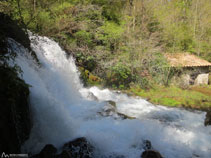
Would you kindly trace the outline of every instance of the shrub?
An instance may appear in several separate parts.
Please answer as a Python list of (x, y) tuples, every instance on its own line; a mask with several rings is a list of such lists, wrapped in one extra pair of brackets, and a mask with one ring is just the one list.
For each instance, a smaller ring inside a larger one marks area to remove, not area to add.
[(102, 44), (106, 46), (112, 51), (116, 49), (117, 49), (119, 42), (124, 31), (124, 27), (113, 22), (107, 22), (109, 21), (105, 22), (102, 26), (98, 28), (97, 33), (95, 35), (96, 40), (101, 41)]
[(128, 88), (130, 83), (134, 80), (134, 76), (133, 76), (130, 68), (124, 64), (122, 63), (117, 63), (115, 66), (111, 67), (107, 73), (106, 82), (107, 85), (110, 86), (119, 88), (123, 89)]
[(82, 30), (77, 32), (74, 34), (74, 35), (77, 41), (77, 45), (80, 46), (86, 46), (93, 47), (93, 43), (92, 38), (93, 40), (93, 35), (89, 32)]
[(77, 65), (83, 65), (84, 68), (90, 71), (90, 72), (94, 70), (96, 66), (96, 62), (94, 56), (89, 55), (85, 55), (82, 53), (77, 53), (76, 55), (76, 59)]

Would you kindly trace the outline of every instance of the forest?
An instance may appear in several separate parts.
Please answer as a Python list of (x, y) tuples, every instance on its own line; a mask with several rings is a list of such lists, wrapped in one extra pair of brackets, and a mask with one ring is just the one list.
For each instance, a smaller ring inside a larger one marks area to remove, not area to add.
[[(68, 54), (74, 56), (77, 66), (81, 73), (81, 78), (86, 86), (95, 85), (116, 89), (120, 89), (128, 93), (144, 96), (149, 99), (155, 94), (155, 98), (152, 98), (151, 102), (174, 105), (197, 105), (204, 97), (209, 98), (210, 92), (210, 87), (196, 89), (198, 91), (193, 91), (188, 87), (181, 85), (169, 89), (169, 85), (172, 85), (171, 78), (175, 73), (183, 70), (169, 70), (169, 64), (164, 57), (164, 53), (176, 53), (187, 52), (205, 59), (211, 62), (211, 5), (210, 0), (2, 0), (0, 3), (0, 11), (8, 15), (18, 22), (21, 27), (39, 35), (50, 37), (59, 43)], [(173, 93), (183, 93), (182, 98), (174, 100), (170, 99), (162, 100), (164, 93), (160, 98), (156, 98), (156, 94), (163, 93), (158, 90), (165, 89)], [(196, 100), (196, 102), (190, 102), (184, 99), (189, 92), (194, 92), (190, 100)], [(202, 89), (206, 89), (202, 95), (197, 93)], [(207, 105), (210, 103), (208, 99)]]

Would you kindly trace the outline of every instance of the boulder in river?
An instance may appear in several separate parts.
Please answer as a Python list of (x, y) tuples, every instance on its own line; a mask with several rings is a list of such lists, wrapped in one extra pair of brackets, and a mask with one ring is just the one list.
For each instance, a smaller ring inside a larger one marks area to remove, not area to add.
[(147, 140), (143, 140), (143, 142), (142, 147), (145, 151), (142, 153), (141, 158), (163, 158), (159, 152), (157, 150), (153, 149), (153, 147), (151, 143), (151, 141)]
[(112, 106), (116, 108), (116, 102), (111, 100), (108, 100), (107, 103)]
[(104, 117), (111, 116), (115, 116), (116, 115), (117, 117), (117, 112), (116, 103), (113, 101), (106, 101), (106, 103), (102, 110), (103, 111), (97, 112), (102, 116), (106, 116)]
[(118, 116), (123, 119), (136, 119), (136, 117), (129, 116), (119, 112), (117, 112)]
[(144, 140), (143, 143), (144, 146), (142, 147), (146, 150), (148, 150), (152, 149), (152, 146), (150, 141), (148, 140)]
[(110, 116), (114, 117), (116, 119), (137, 119), (134, 117), (132, 117), (125, 114), (121, 113), (117, 111), (116, 102), (109, 100), (110, 101), (106, 101), (106, 105), (103, 107), (102, 111), (98, 112), (101, 116), (107, 117)]
[(91, 158), (93, 157), (93, 153), (94, 147), (88, 142), (86, 138), (82, 137), (81, 137), (67, 143), (63, 146), (63, 150), (61, 154), (57, 157), (62, 158)]
[(141, 158), (163, 158), (159, 152), (155, 150), (151, 149), (147, 150), (146, 150), (142, 153)]
[(41, 151), (39, 154), (34, 156), (34, 157), (39, 158), (55, 158), (56, 156), (57, 149), (51, 144), (47, 144)]
[(209, 110), (208, 112), (207, 110), (206, 117), (204, 123), (205, 126), (211, 125), (211, 110)]
[(87, 98), (92, 100), (99, 101), (97, 97), (98, 96), (95, 96), (92, 92), (88, 92)]

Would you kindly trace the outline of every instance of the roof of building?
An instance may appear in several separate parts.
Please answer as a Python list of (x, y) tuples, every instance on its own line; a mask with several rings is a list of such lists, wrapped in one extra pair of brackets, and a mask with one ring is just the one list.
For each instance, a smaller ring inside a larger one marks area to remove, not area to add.
[(169, 63), (172, 67), (194, 67), (207, 66), (211, 66), (211, 63), (194, 55), (187, 53), (167, 53), (163, 55), (167, 58), (167, 59)]

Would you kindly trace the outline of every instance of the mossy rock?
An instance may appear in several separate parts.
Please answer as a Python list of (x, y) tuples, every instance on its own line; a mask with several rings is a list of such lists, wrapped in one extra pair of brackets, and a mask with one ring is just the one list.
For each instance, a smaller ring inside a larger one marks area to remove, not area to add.
[(100, 85), (102, 81), (102, 79), (97, 76), (93, 75), (90, 71), (82, 67), (79, 67), (80, 75), (80, 77), (86, 87), (87, 86)]

